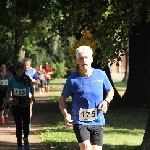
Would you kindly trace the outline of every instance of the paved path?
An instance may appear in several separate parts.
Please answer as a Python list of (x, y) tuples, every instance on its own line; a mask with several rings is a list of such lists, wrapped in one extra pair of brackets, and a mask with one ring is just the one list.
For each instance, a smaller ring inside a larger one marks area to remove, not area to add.
[[(29, 139), (30, 145), (30, 149), (33, 150), (49, 150), (49, 149), (46, 145), (42, 145), (40, 139), (36, 134), (37, 131), (41, 129), (43, 123), (44, 124), (48, 118), (45, 118), (48, 116), (49, 104), (48, 106), (49, 102), (47, 100), (46, 96), (48, 96), (48, 94), (43, 94), (43, 95), (39, 97), (37, 93), (36, 95), (36, 100), (37, 100), (33, 107), (32, 127), (32, 129), (30, 132)], [(16, 138), (15, 133), (15, 125), (13, 119), (13, 117), (11, 111), (11, 105), (10, 108), (10, 113), (9, 111), (10, 123), (0, 124), (0, 150), (17, 150)]]

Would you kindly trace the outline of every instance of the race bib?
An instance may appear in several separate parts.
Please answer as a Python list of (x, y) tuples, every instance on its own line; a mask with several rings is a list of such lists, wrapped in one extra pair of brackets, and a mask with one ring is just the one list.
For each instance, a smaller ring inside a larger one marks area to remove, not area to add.
[(13, 91), (14, 96), (26, 96), (26, 89), (24, 88), (25, 89), (20, 89), (14, 88), (14, 93)]
[(80, 108), (79, 113), (79, 120), (82, 121), (92, 121), (96, 119), (97, 119), (97, 108), (89, 109), (84, 109)]
[(0, 80), (0, 85), (8, 85), (8, 80)]

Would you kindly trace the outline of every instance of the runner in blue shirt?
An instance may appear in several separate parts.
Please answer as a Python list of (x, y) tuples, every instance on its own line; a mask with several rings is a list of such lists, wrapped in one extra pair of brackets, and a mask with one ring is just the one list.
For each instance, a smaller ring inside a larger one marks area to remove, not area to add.
[[(25, 75), (24, 70), (23, 64), (20, 62), (19, 62), (14, 66), (16, 74), (9, 80), (7, 93), (6, 94), (6, 100), (4, 103), (5, 106), (10, 100), (11, 94), (12, 92), (12, 99), (13, 97), (12, 104), (12, 112), (16, 126), (16, 134), (17, 140), (18, 150), (22, 150), (22, 131), (23, 129), (24, 136), (23, 138), (24, 142), (24, 146), (25, 150), (29, 150), (30, 148), (28, 140), (29, 131), (30, 115), (30, 102), (35, 100), (34, 97), (34, 93), (33, 84), (29, 76)], [(31, 95), (32, 93), (32, 97)]]
[[(31, 60), (29, 58), (25, 58), (23, 61), (24, 68), (25, 72), (25, 74), (29, 76), (33, 83), (34, 93), (35, 91), (35, 84), (39, 84), (40, 83), (39, 78), (37, 71), (33, 68), (31, 66)], [(31, 121), (32, 113), (33, 102), (31, 100), (30, 107), (30, 121)], [(30, 122), (29, 126), (29, 130), (31, 130), (31, 122)]]
[[(108, 108), (108, 105), (113, 98), (114, 92), (110, 82), (109, 81), (105, 72), (99, 69), (95, 69), (91, 67), (91, 64), (93, 60), (92, 53), (93, 55), (92, 49), (88, 46), (80, 46), (76, 51), (76, 55), (77, 63), (79, 66), (79, 71), (76, 72), (69, 76), (64, 86), (61, 96), (59, 100), (59, 107), (64, 116), (66, 127), (70, 127), (73, 126), (74, 131), (81, 150), (102, 150), (103, 138), (103, 127), (105, 124), (105, 119), (103, 113), (107, 113), (106, 112)], [(67, 111), (66, 104), (66, 100), (70, 95), (72, 98), (72, 115), (70, 115)], [(107, 91), (107, 95), (105, 100), (103, 100), (103, 89)]]

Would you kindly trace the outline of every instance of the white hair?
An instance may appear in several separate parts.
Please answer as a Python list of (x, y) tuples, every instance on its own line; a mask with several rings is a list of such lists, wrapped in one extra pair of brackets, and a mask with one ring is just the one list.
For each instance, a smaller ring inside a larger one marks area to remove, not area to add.
[(85, 45), (81, 46), (77, 48), (75, 53), (76, 57), (77, 60), (79, 57), (79, 53), (83, 52), (84, 51), (85, 51), (89, 54), (87, 55), (92, 57), (93, 52), (91, 47), (90, 46), (86, 46)]
[(30, 58), (24, 58), (23, 60), (23, 64), (26, 62), (30, 62), (31, 65), (31, 61), (32, 62)]

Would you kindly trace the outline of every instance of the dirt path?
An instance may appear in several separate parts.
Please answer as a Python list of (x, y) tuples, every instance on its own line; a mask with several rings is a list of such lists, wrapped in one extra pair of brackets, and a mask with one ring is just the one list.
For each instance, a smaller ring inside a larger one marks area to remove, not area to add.
[[(30, 132), (29, 138), (30, 148), (32, 150), (49, 150), (47, 146), (46, 145), (42, 145), (40, 139), (35, 133), (42, 128), (42, 124), (46, 123), (47, 117), (49, 113), (49, 107), (48, 103), (49, 103), (46, 97), (47, 96), (49, 95), (45, 94), (39, 97), (37, 93), (36, 96), (36, 102), (33, 107), (32, 127), (32, 129)], [(9, 123), (1, 124), (0, 125), (0, 150), (17, 150), (16, 138), (15, 133), (15, 125), (13, 119), (13, 117), (11, 111), (11, 107), (10, 105), (10, 110), (9, 115), (10, 121)]]

